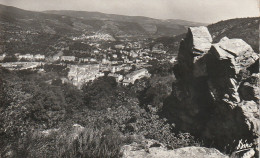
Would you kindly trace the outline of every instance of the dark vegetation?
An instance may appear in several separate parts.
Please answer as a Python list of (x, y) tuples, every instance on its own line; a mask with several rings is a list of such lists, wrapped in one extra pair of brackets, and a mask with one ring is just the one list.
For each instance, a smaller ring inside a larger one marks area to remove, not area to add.
[(66, 64), (62, 65), (58, 64), (45, 64), (43, 67), (44, 70), (48, 72), (53, 72), (57, 73), (58, 76), (54, 76), (57, 77), (66, 77), (68, 75), (69, 69)]
[(151, 65), (151, 67), (148, 67), (148, 69), (149, 73), (154, 74), (158, 74), (162, 76), (168, 76), (169, 74), (173, 74), (173, 70), (174, 64), (173, 64), (168, 61), (163, 62), (156, 60), (151, 60), (147, 63)]
[[(108, 77), (102, 77), (85, 86), (80, 90), (69, 84), (61, 84), (61, 81), (56, 80), (51, 84), (47, 83), (48, 80), (58, 78), (59, 66), (52, 68), (45, 68), (47, 73), (39, 73), (28, 71), (11, 71), (1, 68), (0, 92), (1, 96), (0, 117), (0, 142), (1, 156), (11, 155), (13, 157), (79, 157), (120, 157), (120, 146), (139, 140), (138, 136), (147, 138), (154, 139), (166, 144), (170, 148), (175, 148), (199, 144), (192, 136), (186, 133), (174, 133), (174, 125), (167, 123), (166, 119), (158, 115), (164, 98), (171, 93), (171, 83), (174, 79), (171, 73), (162, 75), (154, 73), (151, 79), (145, 79), (138, 81), (131, 87), (124, 87), (117, 85), (114, 78)], [(77, 138), (70, 141), (73, 137), (73, 133), (77, 133), (72, 127), (73, 124), (78, 124), (84, 127), (84, 129)], [(43, 131), (59, 129), (55, 132), (51, 132), (49, 136), (44, 136)]]
[(87, 57), (91, 57), (91, 52), (94, 48), (87, 44), (79, 42), (69, 41), (71, 42), (67, 43), (67, 49), (65, 50), (63, 50), (63, 55), (68, 56), (74, 56), (80, 58)]
[(5, 63), (6, 62), (17, 62), (18, 60), (16, 56), (14, 55), (10, 55), (12, 56), (5, 57), (3, 61), (1, 61)]

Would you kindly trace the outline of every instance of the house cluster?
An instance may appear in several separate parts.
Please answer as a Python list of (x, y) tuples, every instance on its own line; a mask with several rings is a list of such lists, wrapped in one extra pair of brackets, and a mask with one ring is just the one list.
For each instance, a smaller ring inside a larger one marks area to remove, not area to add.
[[(103, 67), (99, 64), (93, 64), (91, 65), (69, 65), (68, 68), (70, 69), (68, 73), (68, 79), (71, 83), (79, 88), (80, 88), (85, 84), (98, 78), (101, 77), (105, 76), (105, 74), (104, 72), (108, 70), (103, 68), (106, 68), (104, 67)], [(110, 70), (112, 70), (107, 76), (114, 77), (119, 84), (124, 84), (122, 85), (127, 86), (132, 83), (133, 85), (137, 79), (140, 79), (144, 77), (149, 77), (151, 76), (148, 71), (147, 69), (143, 68), (132, 72), (124, 76), (125, 75), (117, 73), (117, 72), (122, 69), (118, 69), (115, 67), (110, 68)]]
[(127, 72), (132, 69), (132, 66), (127, 64), (113, 65), (106, 65), (100, 64), (100, 71), (104, 72), (108, 72), (115, 73), (122, 71)]
[(115, 49), (124, 49), (125, 47), (125, 45), (123, 44), (116, 44), (118, 45), (114, 45)]
[[(111, 72), (107, 75), (116, 79), (116, 82), (125, 86), (127, 86), (131, 84), (134, 84), (136, 80), (146, 77), (149, 78), (151, 75), (148, 71), (147, 69), (143, 68), (137, 70), (132, 72), (125, 75), (118, 73), (118, 71), (114, 70), (117, 68), (113, 67)], [(120, 67), (122, 68), (120, 70), (124, 69), (124, 67)], [(129, 68), (128, 71), (130, 70)]]
[(70, 65), (68, 66), (70, 70), (69, 69), (68, 77), (69, 81), (71, 81), (73, 85), (78, 86), (76, 87), (81, 88), (83, 84), (87, 83), (87, 82), (95, 80), (96, 78), (104, 76), (104, 73), (102, 72), (100, 72), (100, 65), (98, 64), (94, 64), (96, 65)]
[[(106, 48), (101, 48), (99, 43), (97, 42), (99, 41), (90, 41), (88, 40), (83, 42), (87, 44), (92, 46), (92, 50), (89, 52), (84, 54), (88, 54), (88, 55), (84, 57), (68, 56), (63, 56), (63, 53), (60, 54), (52, 57), (54, 61), (69, 62), (74, 62), (88, 64), (88, 63), (92, 64), (96, 64), (99, 63), (107, 66), (108, 65), (118, 65), (127, 64), (132, 65), (148, 63), (150, 61), (156, 59), (158, 59), (158, 56), (165, 56), (167, 52), (163, 51), (164, 47), (161, 43), (154, 46), (153, 50), (150, 50), (147, 42), (143, 40), (137, 41), (131, 41), (127, 40), (124, 42), (121, 41), (121, 44), (114, 44), (114, 45), (111, 43), (111, 46)], [(96, 34), (92, 37), (96, 36), (101, 37), (106, 37), (106, 35)], [(84, 35), (84, 39), (88, 39), (87, 35)], [(80, 40), (77, 38), (73, 39), (76, 40)], [(161, 59), (166, 59), (163, 57), (161, 57)]]
[(75, 61), (76, 59), (76, 57), (74, 56), (61, 56), (60, 59), (62, 61)]
[[(78, 87), (79, 88), (86, 83), (100, 77), (107, 75), (115, 78), (118, 83), (127, 86), (135, 83), (135, 81), (144, 77), (150, 77), (151, 75), (146, 68), (151, 65), (148, 65), (149, 61), (154, 60), (167, 60), (174, 63), (176, 59), (166, 53), (165, 53), (163, 45), (159, 43), (150, 50), (150, 46), (148, 42), (144, 41), (145, 40), (133, 41), (132, 39), (126, 40), (120, 44), (113, 44), (116, 42), (110, 42), (114, 40), (112, 36), (104, 34), (93, 34), (92, 36), (84, 35), (77, 37), (73, 38), (73, 40), (86, 40), (83, 42), (89, 45), (85, 50), (85, 47), (76, 51), (70, 51), (70, 46), (65, 42), (60, 42), (59, 45), (54, 45), (56, 55), (45, 57), (45, 55), (37, 54), (38, 55), (26, 54), (16, 54), (17, 59), (21, 61), (32, 62), (44, 60), (48, 63), (55, 64), (59, 63), (65, 65), (69, 68), (68, 76), (63, 81), (69, 82)], [(4, 59), (7, 56), (4, 54), (0, 56), (0, 61)], [(107, 43), (103, 46), (104, 42), (99, 42), (100, 38)], [(17, 68), (21, 65), (13, 63)], [(27, 65), (21, 67), (29, 67), (34, 65)]]
[(46, 63), (42, 62), (8, 62), (4, 63), (1, 63), (1, 66), (7, 69), (12, 70), (26, 70), (30, 69), (31, 70), (35, 70), (39, 68), (39, 67), (44, 65)]
[(140, 49), (142, 46), (140, 42), (128, 42), (125, 47), (125, 48), (130, 49)]
[(114, 37), (108, 34), (98, 33), (97, 33), (93, 35), (88, 35), (82, 34), (82, 35), (78, 37), (75, 37), (71, 38), (75, 41), (76, 40), (88, 40), (101, 41), (99, 40), (108, 41), (115, 41)]
[(23, 55), (19, 54), (15, 54), (15, 55), (19, 60), (23, 60), (22, 59), (31, 61), (36, 60), (45, 60), (45, 55), (37, 54), (38, 55), (27, 54)]
[(158, 43), (156, 44), (152, 47), (152, 51), (155, 52), (159, 53), (164, 52), (165, 52), (164, 49), (164, 45), (162, 43)]
[[(18, 60), (34, 61), (41, 61), (45, 60), (45, 55), (38, 54), (36, 55), (28, 54), (24, 54), (16, 53), (15, 56)], [(12, 55), (9, 55), (5, 53), (1, 55), (0, 56), (0, 61), (3, 61), (6, 57), (9, 58), (7, 57), (12, 57)]]
[(89, 58), (91, 57), (85, 58), (78, 58), (74, 56), (62, 56), (54, 55), (52, 58), (52, 60), (56, 61), (69, 62), (77, 62), (81, 63), (92, 62), (96, 62), (98, 61), (94, 58)]

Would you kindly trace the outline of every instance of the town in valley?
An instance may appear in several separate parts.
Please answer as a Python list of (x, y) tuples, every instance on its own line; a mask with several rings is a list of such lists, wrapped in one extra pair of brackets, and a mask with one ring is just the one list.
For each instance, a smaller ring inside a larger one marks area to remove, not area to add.
[[(79, 0), (75, 1), (63, 0), (45, 0), (40, 2), (35, 0), (0, 0), (0, 158), (53, 158), (155, 158), (229, 158), (259, 158), (259, 108), (260, 91), (259, 54), (259, 9), (254, 6), (253, 0), (245, 2), (232, 0), (210, 2), (203, 0), (166, 0), (162, 1), (154, 0), (119, 0)], [(96, 9), (103, 12), (90, 11)]]
[[(115, 78), (118, 84), (126, 86), (133, 84), (138, 79), (145, 77), (149, 77), (150, 75), (147, 69), (153, 65), (150, 64), (167, 62), (173, 64), (175, 61), (176, 55), (166, 52), (162, 43), (157, 43), (151, 47), (151, 43), (148, 39), (136, 40), (132, 40), (127, 38), (116, 41), (111, 35), (98, 33), (98, 34), (90, 36), (82, 35), (78, 37), (70, 37), (71, 42), (73, 42), (73, 46), (71, 46), (66, 42), (62, 41), (55, 46), (51, 46), (53, 49), (53, 55), (44, 55), (47, 53), (35, 52), (28, 52), (24, 54), (19, 53), (19, 51), (10, 53), (5, 51), (0, 55), (0, 60), (2, 67), (12, 70), (31, 70), (36, 71), (39, 73), (43, 73), (54, 70), (50, 67), (60, 67), (60, 71), (67, 71), (67, 75), (61, 76), (62, 83), (70, 83), (80, 88), (85, 84), (98, 78), (106, 75)], [(27, 32), (7, 32), (11, 34), (18, 34), (22, 36), (25, 34), (37, 34), (37, 32), (25, 31)], [(11, 38), (5, 42), (11, 42), (11, 40), (21, 40)]]

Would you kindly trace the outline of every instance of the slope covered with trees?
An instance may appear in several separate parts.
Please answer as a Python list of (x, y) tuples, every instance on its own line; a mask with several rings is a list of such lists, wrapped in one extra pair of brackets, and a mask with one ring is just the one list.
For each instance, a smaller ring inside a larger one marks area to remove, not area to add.
[[(253, 48), (255, 52), (259, 52), (259, 23), (260, 19), (259, 17), (255, 17), (253, 18), (240, 18), (227, 20), (212, 24), (207, 26), (211, 34), (212, 34), (213, 42), (219, 42), (220, 39), (226, 36), (229, 38), (237, 38), (242, 39), (246, 42)], [(166, 51), (170, 53), (175, 54), (177, 55), (179, 48), (179, 44), (181, 40), (185, 37), (185, 33), (177, 36), (173, 37), (166, 36), (155, 39), (155, 41), (150, 44), (152, 48), (155, 44), (162, 43), (164, 46)]]

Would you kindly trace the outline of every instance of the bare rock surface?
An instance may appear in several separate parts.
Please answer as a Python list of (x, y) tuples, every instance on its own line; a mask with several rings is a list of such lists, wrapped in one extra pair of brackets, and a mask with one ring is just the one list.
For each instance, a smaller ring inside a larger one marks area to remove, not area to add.
[(170, 150), (167, 149), (164, 145), (157, 142), (153, 140), (146, 140), (140, 144), (136, 143), (131, 143), (133, 144), (123, 146), (122, 149), (123, 154), (123, 158), (227, 158), (229, 157), (221, 153), (217, 150), (213, 148), (197, 147), (194, 146), (181, 148)]
[(207, 27), (202, 26), (200, 27), (192, 27), (191, 26), (190, 31), (192, 35), (193, 43), (193, 48), (200, 51), (204, 51), (209, 50), (211, 46), (212, 38), (207, 28)]
[(255, 53), (251, 47), (241, 39), (231, 39), (224, 37), (217, 43), (212, 44), (211, 37), (206, 27), (190, 28), (185, 38), (181, 43), (177, 60), (178, 64), (175, 66), (174, 70), (177, 80), (173, 85), (174, 91), (164, 104), (164, 111), (170, 120), (176, 124), (176, 128), (183, 131), (187, 131), (204, 139), (210, 144), (221, 150), (227, 150), (234, 151), (239, 141), (248, 142), (255, 150), (258, 156), (258, 150), (257, 140), (259, 137), (259, 123), (260, 119), (259, 112), (259, 54)]

